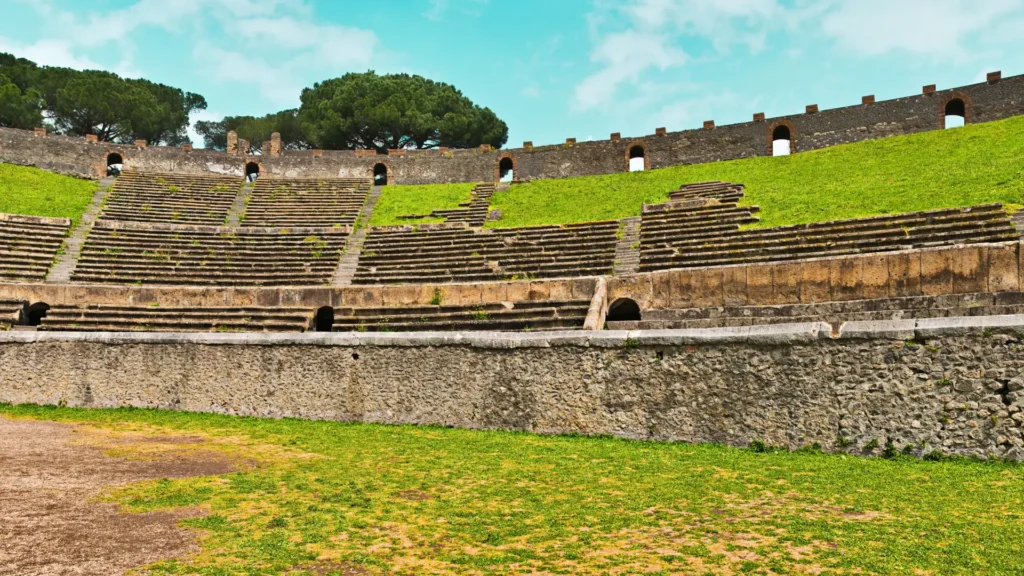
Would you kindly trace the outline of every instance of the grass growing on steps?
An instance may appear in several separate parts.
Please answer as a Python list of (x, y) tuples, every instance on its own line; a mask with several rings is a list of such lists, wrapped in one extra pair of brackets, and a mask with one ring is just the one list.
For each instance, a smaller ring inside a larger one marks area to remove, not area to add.
[(414, 220), (399, 220), (398, 216), (413, 214), (427, 214), (436, 209), (458, 209), (460, 203), (469, 201), (475, 184), (471, 183), (459, 183), (457, 184), (393, 186), (385, 186), (372, 214), (370, 226), (378, 226), (442, 222), (443, 218), (425, 218)]
[(1024, 116), (954, 129), (862, 142), (775, 158), (763, 157), (688, 166), (678, 166), (644, 172), (534, 181), (495, 193), (490, 207), (503, 210), (503, 220), (486, 224), (491, 227), (512, 227), (612, 219), (640, 215), (641, 204), (663, 202), (680, 184), (710, 180), (722, 180), (746, 184), (744, 204), (762, 207), (760, 226), (776, 226), (997, 202), (1020, 205), (1024, 191)]
[[(210, 514), (181, 522), (201, 531), (198, 555), (159, 563), (146, 572), (153, 574), (536, 574), (736, 573), (1007, 574), (1024, 572), (1024, 467), (999, 463), (931, 462), (898, 457), (890, 460), (816, 453), (762, 453), (713, 445), (632, 442), (606, 438), (546, 437), (520, 433), (249, 418), (138, 410), (81, 410), (0, 405), (0, 414), (86, 423), (120, 435), (142, 426), (203, 436), (239, 447), (233, 456), (265, 463), (259, 468), (223, 476), (141, 482), (115, 490), (108, 498), (135, 512), (198, 506)], [(117, 443), (118, 454), (130, 457), (128, 445)]]
[(0, 164), (0, 213), (72, 218), (76, 222), (88, 206), (97, 188), (96, 182), (56, 174), (33, 167)]

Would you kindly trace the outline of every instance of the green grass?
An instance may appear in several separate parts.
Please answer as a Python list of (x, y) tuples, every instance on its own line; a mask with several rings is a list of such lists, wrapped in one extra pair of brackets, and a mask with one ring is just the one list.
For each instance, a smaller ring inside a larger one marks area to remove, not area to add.
[(760, 226), (775, 226), (997, 202), (1020, 206), (1024, 192), (1024, 116), (1006, 120), (967, 126), (963, 128), (868, 141), (776, 158), (765, 157), (659, 169), (645, 172), (534, 181), (494, 194), (490, 208), (503, 210), (502, 220), (486, 224), (490, 227), (511, 227), (614, 219), (641, 214), (641, 204), (663, 202), (680, 184), (710, 180), (722, 180), (746, 184), (744, 204), (762, 207)]
[(70, 218), (77, 221), (88, 206), (97, 188), (96, 182), (55, 174), (37, 168), (5, 164), (0, 164), (0, 213)]
[[(217, 477), (142, 482), (117, 489), (106, 497), (136, 512), (198, 505), (210, 515), (182, 523), (200, 530), (200, 554), (153, 565), (151, 574), (328, 574), (359, 567), (367, 574), (627, 574), (726, 573), (1019, 574), (1024, 572), (1024, 467), (1001, 463), (868, 458), (805, 452), (761, 452), (710, 445), (635, 442), (604, 438), (544, 437), (520, 433), (247, 418), (140, 410), (81, 410), (0, 405), (0, 415), (93, 423), (115, 436), (140, 428), (188, 432), (234, 447), (234, 457), (264, 463), (258, 468)], [(131, 446), (112, 437), (112, 449), (123, 452)]]
[(381, 197), (374, 209), (370, 222), (370, 226), (443, 222), (442, 218), (426, 218), (414, 220), (399, 220), (398, 216), (413, 214), (427, 214), (436, 209), (451, 209), (458, 208), (460, 203), (469, 201), (475, 184), (471, 183), (404, 186), (385, 186)]

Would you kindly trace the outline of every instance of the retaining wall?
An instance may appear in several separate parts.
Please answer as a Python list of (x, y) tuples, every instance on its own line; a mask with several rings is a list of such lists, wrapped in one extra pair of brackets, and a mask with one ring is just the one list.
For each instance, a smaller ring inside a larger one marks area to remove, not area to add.
[(791, 130), (792, 148), (797, 153), (845, 143), (944, 128), (944, 107), (950, 99), (959, 98), (965, 102), (967, 123), (986, 122), (1024, 114), (1024, 75), (998, 79), (988, 82), (938, 91), (929, 86), (919, 95), (877, 102), (871, 96), (863, 104), (818, 111), (816, 105), (806, 113), (766, 119), (761, 115), (751, 122), (675, 132), (656, 130), (656, 134), (594, 141), (500, 150), (394, 150), (385, 155), (362, 151), (280, 151), (277, 155), (251, 156), (203, 150), (122, 145), (56, 136), (39, 136), (30, 131), (0, 128), (0, 162), (36, 166), (53, 171), (91, 178), (104, 175), (107, 153), (121, 153), (125, 167), (159, 171), (228, 173), (242, 177), (247, 162), (259, 163), (262, 174), (291, 177), (372, 177), (375, 164), (386, 164), (390, 182), (401, 184), (492, 181), (498, 180), (498, 164), (503, 157), (511, 157), (517, 179), (558, 178), (628, 171), (629, 149), (638, 145), (644, 148), (647, 168), (718, 161), (771, 154), (771, 133), (779, 125)]
[(850, 322), (834, 335), (828, 325), (815, 323), (728, 329), (636, 332), (341, 334), (266, 335), (246, 334), (0, 333), (0, 402), (97, 407), (133, 406), (244, 415), (520, 430), (547, 433), (611, 434), (627, 438), (713, 442), (742, 446), (755, 439), (792, 448), (818, 443), (826, 449), (877, 455), (887, 442), (918, 455), (935, 450), (957, 454), (1023, 459), (1024, 315), (883, 322)]

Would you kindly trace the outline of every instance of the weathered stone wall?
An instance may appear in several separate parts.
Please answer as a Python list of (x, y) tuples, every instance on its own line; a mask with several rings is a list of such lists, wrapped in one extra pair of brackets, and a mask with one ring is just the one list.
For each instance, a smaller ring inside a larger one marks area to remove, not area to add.
[(53, 136), (39, 137), (27, 131), (0, 128), (0, 162), (36, 165), (47, 169), (91, 178), (103, 174), (107, 152), (121, 152), (128, 168), (190, 172), (210, 171), (243, 175), (246, 162), (258, 162), (262, 174), (292, 177), (372, 177), (375, 164), (382, 163), (388, 167), (389, 182), (400, 184), (489, 181), (497, 180), (498, 163), (503, 156), (513, 158), (517, 179), (556, 178), (627, 171), (629, 150), (635, 145), (643, 146), (648, 168), (718, 161), (771, 154), (771, 133), (777, 125), (786, 125), (792, 132), (793, 150), (797, 152), (870, 139), (944, 128), (944, 106), (952, 97), (964, 99), (968, 123), (991, 121), (1024, 114), (1024, 75), (941, 91), (924, 90), (921, 95), (875, 102), (872, 96), (859, 105), (768, 119), (756, 114), (756, 121), (675, 132), (656, 131), (655, 135), (502, 150), (460, 150), (394, 151), (385, 155), (355, 151), (280, 151), (280, 146), (272, 147), (279, 155), (252, 156), (176, 148), (115, 145)]
[(612, 434), (630, 438), (724, 443), (743, 446), (756, 439), (793, 448), (819, 443), (825, 448), (877, 454), (888, 442), (917, 454), (938, 450), (948, 453), (1023, 459), (1024, 316), (848, 323), (834, 339), (824, 323), (691, 331), (498, 334), (421, 333), (417, 334), (197, 335), (0, 332), (0, 402), (99, 407), (133, 406), (246, 415), (520, 430), (548, 433)]

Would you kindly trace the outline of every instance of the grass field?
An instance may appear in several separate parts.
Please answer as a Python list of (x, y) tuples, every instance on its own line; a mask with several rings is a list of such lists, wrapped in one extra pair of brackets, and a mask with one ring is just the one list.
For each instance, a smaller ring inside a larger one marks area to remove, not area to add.
[(398, 216), (414, 214), (427, 214), (436, 209), (453, 209), (459, 207), (459, 203), (469, 201), (475, 184), (470, 183), (414, 186), (385, 186), (382, 195), (375, 208), (369, 224), (373, 226), (442, 222), (442, 218), (424, 218), (413, 220), (399, 220)]
[[(640, 214), (642, 203), (665, 202), (670, 191), (685, 183), (710, 180), (723, 180), (746, 184), (745, 204), (762, 207), (760, 226), (774, 226), (997, 202), (1017, 206), (1024, 203), (1024, 116), (960, 128), (862, 142), (776, 158), (764, 157), (661, 169), (643, 172), (535, 181), (494, 194), (490, 208), (503, 210), (503, 220), (486, 223), (490, 227), (508, 227), (616, 219)], [(420, 186), (414, 192), (421, 197), (417, 210), (428, 213), (434, 196), (444, 187)], [(395, 198), (404, 197), (395, 186), (393, 196), (381, 200), (377, 210), (394, 211), (387, 205)]]
[[(88, 423), (116, 434), (174, 432), (203, 436), (230, 447), (230, 457), (262, 463), (253, 469), (215, 477), (146, 481), (118, 489), (105, 496), (134, 512), (199, 507), (208, 515), (181, 521), (199, 532), (201, 552), (192, 557), (153, 565), (151, 574), (739, 574), (825, 573), (934, 574), (1018, 574), (1024, 572), (1024, 467), (1009, 464), (868, 458), (804, 452), (764, 453), (718, 446), (635, 442), (604, 438), (546, 437), (518, 433), (244, 418), (137, 410), (82, 410), (0, 405), (0, 415)], [(132, 457), (122, 446), (116, 455)]]
[(4, 164), (0, 164), (0, 213), (4, 213), (59, 217), (67, 217), (77, 221), (90, 202), (97, 188), (98, 183), (55, 174), (36, 168)]

